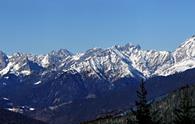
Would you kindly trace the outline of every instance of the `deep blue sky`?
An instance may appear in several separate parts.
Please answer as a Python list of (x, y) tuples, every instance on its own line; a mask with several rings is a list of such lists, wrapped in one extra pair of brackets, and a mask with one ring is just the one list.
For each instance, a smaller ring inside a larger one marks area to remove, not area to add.
[(73, 52), (84, 51), (92, 47), (104, 47), (102, 48), (110, 47), (117, 44), (122, 45), (130, 42), (136, 44), (140, 44), (142, 48), (146, 49), (169, 50), (173, 50), (187, 38), (194, 34), (195, 34), (195, 0), (0, 0), (0, 49), (10, 54), (17, 51), (32, 53), (46, 53), (52, 50), (63, 48), (65, 48)]

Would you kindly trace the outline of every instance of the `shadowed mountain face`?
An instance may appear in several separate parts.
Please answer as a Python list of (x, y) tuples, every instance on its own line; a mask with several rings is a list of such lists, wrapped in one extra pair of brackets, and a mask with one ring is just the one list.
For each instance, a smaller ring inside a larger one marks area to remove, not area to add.
[[(44, 117), (43, 120), (50, 116), (49, 117), (49, 122), (58, 123), (62, 123), (65, 119), (67, 124), (71, 123), (75, 124), (80, 122), (83, 121), (94, 119), (99, 115), (113, 111), (125, 111), (131, 107), (133, 107), (136, 99), (136, 91), (139, 83), (137, 81), (137, 84), (133, 85), (130, 83), (126, 82), (127, 83), (123, 85), (125, 86), (120, 86), (120, 88), (107, 92), (102, 95), (98, 96), (96, 96), (96, 98), (76, 100), (66, 104), (62, 104), (53, 108), (46, 109), (43, 111), (39, 111), (37, 115), (35, 116), (33, 115), (34, 118)], [(194, 76), (195, 72), (195, 69), (193, 69), (185, 72), (165, 77), (157, 77), (151, 78), (146, 81), (146, 87), (148, 91), (149, 96), (148, 99), (158, 99), (158, 97), (166, 95), (174, 90), (186, 85), (187, 84), (194, 84), (195, 80)], [(114, 83), (116, 83), (123, 84), (125, 81), (124, 80), (130, 81), (128, 79), (124, 79)], [(184, 83), (187, 82), (189, 83)]]
[[(60, 72), (51, 72), (42, 77), (42, 81), (40, 83), (38, 80), (40, 75), (37, 75), (20, 78), (16, 76), (12, 75), (5, 75), (11, 77), (7, 79), (2, 78), (0, 81), (6, 83), (6, 86), (2, 85), (0, 91), (0, 95), (4, 98), (4, 102), (2, 102), (2, 106), (4, 105), (5, 108), (14, 108), (25, 115), (54, 124), (76, 124), (83, 121), (96, 118), (99, 114), (106, 113), (110, 111), (123, 111), (128, 109), (133, 106), (136, 98), (136, 91), (140, 81), (132, 78), (125, 78), (118, 80), (113, 83), (107, 82), (104, 80), (97, 80), (93, 79), (83, 80), (80, 74), (76, 73), (75, 74)], [(170, 92), (186, 84), (187, 81), (189, 85), (195, 83), (194, 73), (195, 75), (195, 68), (187, 71), (164, 77), (163, 76), (150, 78), (151, 79), (146, 80), (146, 88), (148, 89), (149, 97), (150, 99), (157, 98)], [(5, 98), (9, 99), (7, 99), (5, 103)]]
[(0, 124), (46, 124), (46, 123), (36, 120), (30, 118), (17, 113), (12, 112), (2, 109), (0, 109)]

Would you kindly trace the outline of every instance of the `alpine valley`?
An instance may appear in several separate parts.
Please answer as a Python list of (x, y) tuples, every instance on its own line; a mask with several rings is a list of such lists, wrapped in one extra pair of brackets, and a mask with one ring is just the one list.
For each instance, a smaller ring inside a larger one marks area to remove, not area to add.
[(139, 84), (142, 79), (146, 80), (146, 86), (149, 95), (149, 99), (156, 99), (169, 93), (186, 84), (195, 84), (195, 36), (193, 36), (188, 39), (175, 50), (171, 52), (167, 51), (144, 50), (138, 45), (127, 44), (123, 46), (115, 46), (106, 49), (96, 48), (90, 49), (83, 53), (74, 54), (65, 49), (62, 49), (58, 51), (53, 51), (45, 55), (36, 55), (21, 53), (16, 53), (8, 56), (4, 52), (0, 51), (0, 107), (7, 110), (17, 112), (29, 117), (52, 124), (77, 124), (81, 122), (95, 118), (103, 113), (114, 111), (124, 111), (133, 106), (136, 98), (136, 90)]

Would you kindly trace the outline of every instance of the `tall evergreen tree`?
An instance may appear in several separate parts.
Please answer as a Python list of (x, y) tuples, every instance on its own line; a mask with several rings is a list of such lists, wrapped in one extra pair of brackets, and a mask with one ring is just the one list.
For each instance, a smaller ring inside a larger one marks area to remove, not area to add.
[(181, 98), (180, 105), (179, 103), (179, 108), (176, 108), (174, 112), (175, 116), (174, 123), (177, 124), (195, 124), (195, 106), (193, 106), (192, 95), (192, 91), (190, 94), (189, 87), (188, 85), (184, 87), (181, 90), (181, 95), (180, 93)]
[[(159, 123), (152, 120), (153, 117), (151, 116), (155, 116), (153, 112), (152, 114), (150, 110), (151, 104), (152, 103), (148, 103), (147, 98), (147, 90), (146, 90), (144, 81), (142, 79), (142, 81), (140, 85), (138, 92), (137, 90), (137, 94), (138, 100), (135, 102), (136, 108), (135, 112), (133, 109), (132, 111), (136, 118), (138, 124), (152, 124)], [(155, 113), (156, 115), (156, 112)]]

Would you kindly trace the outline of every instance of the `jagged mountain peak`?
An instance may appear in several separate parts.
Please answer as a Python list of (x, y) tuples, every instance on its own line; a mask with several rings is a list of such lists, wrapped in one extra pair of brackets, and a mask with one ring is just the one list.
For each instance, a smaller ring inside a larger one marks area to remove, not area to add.
[(158, 73), (158, 75), (163, 75), (165, 76), (173, 74), (180, 72), (182, 72), (189, 69), (194, 68), (195, 68), (195, 63), (194, 65), (195, 61), (195, 37), (193, 34), (193, 36), (189, 38), (183, 43), (174, 51), (171, 53), (172, 59), (172, 63), (171, 63), (168, 65), (159, 69), (156, 73)]
[(93, 49), (88, 49), (85, 53), (85, 55), (95, 55), (102, 52), (103, 51), (105, 50), (101, 48), (91, 48)]
[(135, 45), (131, 43), (127, 43), (124, 47), (132, 48), (139, 49), (140, 51), (141, 47), (139, 44)]
[(58, 50), (54, 50), (49, 53), (49, 55), (54, 55), (63, 56), (64, 57), (73, 55), (71, 52), (66, 49), (62, 49)]
[(7, 56), (4, 52), (0, 51), (0, 70), (6, 67), (8, 63), (8, 61), (9, 61)]
[(192, 45), (195, 44), (195, 35), (194, 35), (188, 39), (183, 43), (179, 46), (179, 48), (182, 47), (187, 47)]
[(128, 43), (124, 45), (116, 45), (110, 48), (121, 50), (133, 51), (136, 50), (141, 50), (141, 46), (139, 45), (135, 45), (131, 43)]
[(177, 48), (173, 53), (175, 60), (175, 62), (179, 62), (184, 61), (187, 59), (190, 59), (195, 57), (195, 36), (192, 36), (192, 37), (188, 39)]
[[(191, 66), (191, 61), (195, 61), (195, 36), (193, 36), (190, 38), (173, 52), (162, 51), (152, 50), (142, 50), (140, 45), (134, 45), (131, 43), (122, 46), (116, 45), (112, 47), (103, 49), (104, 48), (93, 48), (86, 51), (86, 52), (74, 54), (65, 49), (56, 50), (49, 53), (45, 55), (36, 55), (21, 53), (16, 53), (11, 56), (8, 59), (5, 54), (0, 52), (0, 61), (2, 65), (0, 67), (5, 68), (1, 74), (7, 73), (11, 70), (18, 71), (29, 68), (29, 63), (33, 62), (34, 63), (48, 70), (75, 70), (87, 74), (88, 76), (99, 77), (111, 80), (120, 78), (126, 76), (132, 76), (137, 74), (141, 76), (141, 72), (145, 77), (150, 77), (154, 75), (163, 75), (172, 74), (178, 71), (177, 68), (178, 65), (181, 65), (188, 69), (195, 66)], [(186, 66), (185, 61), (188, 61), (189, 60), (188, 64)]]
[(60, 65), (61, 63), (62, 62), (68, 58), (68, 57), (72, 57), (73, 55), (71, 52), (66, 49), (61, 49), (59, 50), (54, 50), (49, 53), (45, 55), (41, 56), (38, 57), (38, 61), (39, 65), (43, 66), (45, 68), (52, 67), (56, 67)]
[(0, 55), (4, 54), (5, 56), (5, 53), (4, 52), (0, 50)]

